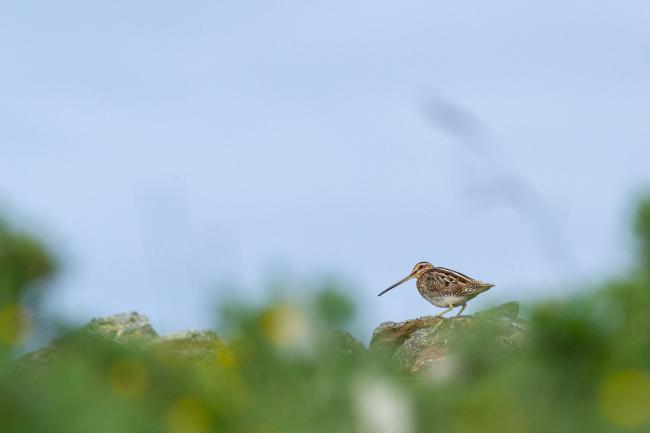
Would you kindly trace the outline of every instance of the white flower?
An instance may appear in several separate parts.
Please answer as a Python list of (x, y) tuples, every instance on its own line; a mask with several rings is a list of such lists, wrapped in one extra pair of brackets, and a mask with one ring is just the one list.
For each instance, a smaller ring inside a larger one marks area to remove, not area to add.
[(409, 433), (413, 432), (411, 402), (406, 394), (397, 386), (383, 378), (375, 377), (362, 377), (355, 383), (353, 391), (354, 402), (360, 431), (364, 433)]

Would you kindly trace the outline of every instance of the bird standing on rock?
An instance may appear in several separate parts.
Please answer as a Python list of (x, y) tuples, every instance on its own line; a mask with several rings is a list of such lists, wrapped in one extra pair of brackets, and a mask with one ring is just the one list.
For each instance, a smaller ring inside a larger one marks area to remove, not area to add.
[(431, 263), (425, 262), (421, 262), (416, 264), (411, 273), (404, 278), (381, 292), (378, 296), (380, 296), (392, 289), (412, 278), (416, 278), (416, 285), (419, 292), (426, 300), (435, 306), (447, 309), (434, 317), (440, 317), (458, 306), (462, 306), (456, 317), (458, 317), (466, 307), (466, 302), (494, 286), (493, 284), (483, 282), (469, 277), (459, 272), (449, 269), (441, 267), (434, 267)]

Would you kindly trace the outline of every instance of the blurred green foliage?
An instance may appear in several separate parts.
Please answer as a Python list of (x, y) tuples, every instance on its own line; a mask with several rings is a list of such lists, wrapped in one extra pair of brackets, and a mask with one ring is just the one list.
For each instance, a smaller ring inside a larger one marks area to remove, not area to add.
[(17, 302), (30, 291), (38, 288), (38, 282), (50, 277), (55, 270), (55, 262), (42, 244), (34, 238), (26, 234), (11, 229), (6, 222), (0, 220), (0, 305), (4, 305)]
[[(379, 352), (365, 352), (335, 330), (349, 322), (354, 306), (333, 288), (324, 291), (307, 306), (278, 301), (265, 306), (231, 305), (223, 309), (221, 321), (229, 323), (229, 340), (208, 357), (177, 357), (154, 349), (139, 340), (118, 344), (85, 332), (75, 332), (58, 342), (58, 355), (42, 366), (29, 365), (22, 361), (2, 361), (0, 368), (0, 427), (2, 432), (47, 433), (143, 433), (158, 432), (181, 433), (234, 432), (250, 433), (329, 432), (405, 433), (418, 432), (650, 432), (650, 273), (646, 272), (650, 256), (650, 201), (643, 202), (634, 225), (641, 246), (638, 272), (630, 271), (625, 278), (605, 283), (588, 293), (533, 306), (524, 345), (512, 351), (494, 346), (490, 326), (482, 326), (459, 341), (451, 367), (434, 375), (410, 376), (399, 370), (394, 360)], [(5, 306), (19, 302), (21, 290), (50, 273), (54, 267), (37, 243), (3, 229), (2, 238), (12, 240), (2, 249), (0, 275)]]
[(4, 358), (10, 353), (13, 346), (21, 342), (30, 329), (29, 311), (24, 307), (28, 299), (37, 297), (42, 286), (40, 283), (52, 276), (56, 268), (55, 261), (40, 242), (31, 236), (13, 229), (5, 222), (0, 219), (0, 358)]
[(647, 198), (641, 202), (638, 208), (635, 224), (635, 232), (639, 241), (640, 251), (640, 258), (642, 269), (646, 273), (650, 268), (650, 198)]

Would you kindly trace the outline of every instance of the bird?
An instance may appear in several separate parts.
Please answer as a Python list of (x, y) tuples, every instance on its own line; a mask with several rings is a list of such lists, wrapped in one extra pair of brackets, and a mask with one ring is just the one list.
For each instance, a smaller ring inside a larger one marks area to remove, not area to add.
[(419, 262), (414, 267), (411, 273), (401, 280), (379, 293), (378, 297), (411, 279), (416, 277), (416, 286), (420, 294), (429, 302), (435, 306), (447, 309), (434, 316), (439, 318), (454, 308), (460, 306), (461, 308), (456, 317), (460, 316), (466, 307), (466, 303), (481, 293), (486, 291), (495, 285), (480, 281), (459, 272), (446, 268), (433, 266), (430, 262)]

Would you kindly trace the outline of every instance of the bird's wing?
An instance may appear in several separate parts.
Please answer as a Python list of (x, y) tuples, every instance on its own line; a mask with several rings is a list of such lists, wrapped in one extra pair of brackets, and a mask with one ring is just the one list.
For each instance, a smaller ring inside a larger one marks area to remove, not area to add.
[(447, 268), (439, 267), (434, 268), (434, 273), (437, 278), (444, 282), (455, 283), (468, 284), (476, 281), (466, 275), (456, 271)]
[(464, 296), (485, 291), (494, 285), (481, 282), (459, 272), (447, 268), (437, 267), (433, 271), (434, 277), (438, 283), (449, 291), (456, 295)]

